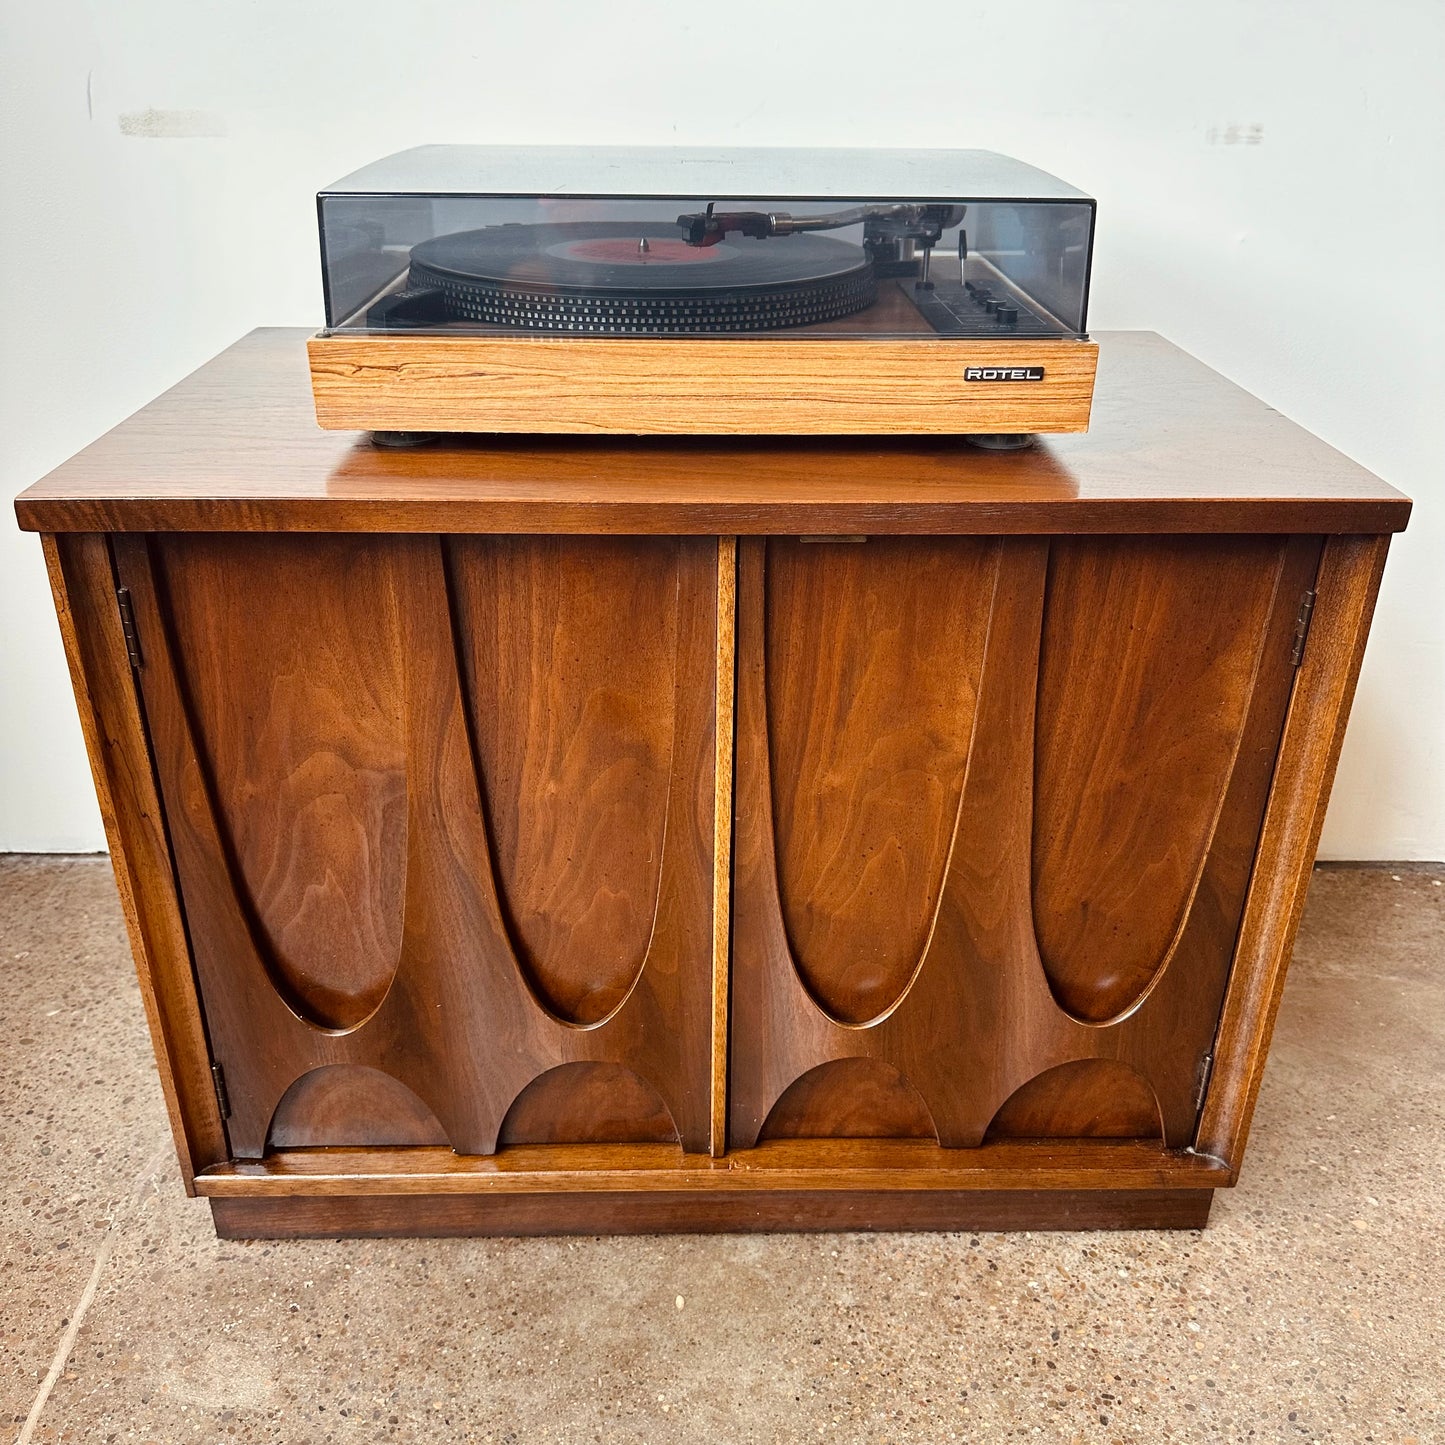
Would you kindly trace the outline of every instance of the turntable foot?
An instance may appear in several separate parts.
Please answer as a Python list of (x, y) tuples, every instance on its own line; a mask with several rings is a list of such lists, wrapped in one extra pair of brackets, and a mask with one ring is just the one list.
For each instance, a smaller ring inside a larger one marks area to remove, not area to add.
[(988, 433), (986, 434), (964, 434), (962, 438), (965, 442), (979, 448), (994, 451), (1010, 451), (1027, 449), (1035, 445), (1036, 439), (1035, 433)]
[(436, 432), (422, 431), (386, 431), (380, 430), (371, 432), (371, 441), (375, 447), (385, 449), (408, 449), (426, 446), (438, 440), (440, 434)]

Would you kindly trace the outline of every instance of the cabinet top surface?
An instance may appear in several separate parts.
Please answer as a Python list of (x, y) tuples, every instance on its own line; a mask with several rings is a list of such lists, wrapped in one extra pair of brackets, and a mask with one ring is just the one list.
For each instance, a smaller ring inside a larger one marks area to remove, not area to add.
[(1099, 333), (1100, 359), (1091, 427), (1087, 434), (1046, 437), (1029, 451), (991, 454), (950, 438), (456, 437), (412, 451), (378, 451), (364, 434), (321, 431), (314, 418), (303, 329), (262, 329), (245, 337), (21, 494), (15, 505), (22, 528), (40, 531), (228, 530), (692, 533), (1390, 532), (1404, 530), (1412, 504), (1401, 493), (1161, 337), (1143, 332)]

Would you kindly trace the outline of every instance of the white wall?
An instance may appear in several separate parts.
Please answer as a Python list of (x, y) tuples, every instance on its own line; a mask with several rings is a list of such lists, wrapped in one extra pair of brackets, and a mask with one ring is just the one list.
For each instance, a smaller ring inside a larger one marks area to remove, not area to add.
[[(1438, 344), (1445, 258), (1445, 6), (1431, 0), (1168, 3), (1035, 0), (1029, 5), (788, 3), (379, 3), (375, 0), (0, 0), (0, 492), (10, 495), (257, 323), (316, 325), (320, 315), (312, 196), (319, 185), (379, 155), (425, 141), (982, 146), (1012, 152), (1096, 193), (1101, 203), (1092, 326), (1158, 329), (1417, 498), (1417, 516), (1392, 557), (1324, 842), (1328, 857), (1445, 858), (1445, 658), (1437, 620), (1445, 611), (1445, 486), (1437, 454), (1445, 349)], [(0, 849), (90, 849), (103, 844), (36, 540), (16, 533), (12, 517), (0, 523)]]

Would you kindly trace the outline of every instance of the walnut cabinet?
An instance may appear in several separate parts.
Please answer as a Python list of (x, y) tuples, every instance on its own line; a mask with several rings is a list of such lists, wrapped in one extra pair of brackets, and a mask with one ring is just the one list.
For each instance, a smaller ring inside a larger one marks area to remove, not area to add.
[[(1201, 1226), (1215, 1189), (1235, 1181), (1390, 532), (1404, 527), (1408, 502), (1156, 339), (1119, 337), (1114, 399), (1090, 436), (1005, 458), (929, 444), (475, 443), (395, 456), (310, 429), (294, 382), (299, 336), (254, 335), (20, 499), (21, 522), (42, 532), (188, 1188), (210, 1198), (220, 1232), (237, 1235), (817, 1228)], [(1202, 456), (1181, 477), (1173, 411), (1193, 406)]]

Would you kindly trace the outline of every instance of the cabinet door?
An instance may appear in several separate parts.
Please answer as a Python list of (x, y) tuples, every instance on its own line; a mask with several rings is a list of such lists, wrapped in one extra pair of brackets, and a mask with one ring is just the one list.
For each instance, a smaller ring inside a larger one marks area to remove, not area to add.
[(739, 553), (736, 823), (729, 1134), (732, 1147), (797, 1137), (920, 1137), (962, 1147), (999, 1137), (1162, 1137), (1173, 1147), (1191, 1140), (1201, 1066), (1214, 1036), (1290, 687), (1295, 620), (1318, 563), (1319, 538), (1229, 537), (899, 538), (825, 544), (778, 538), (745, 542)]
[(231, 1153), (252, 1158), (279, 1146), (433, 1144), (485, 1155), (505, 1143), (680, 1141), (689, 1151), (709, 1148), (716, 545), (712, 540), (511, 537), (178, 535), (116, 540), (118, 581), (130, 590), (143, 652), (142, 692), (210, 1040), (228, 1091)]

